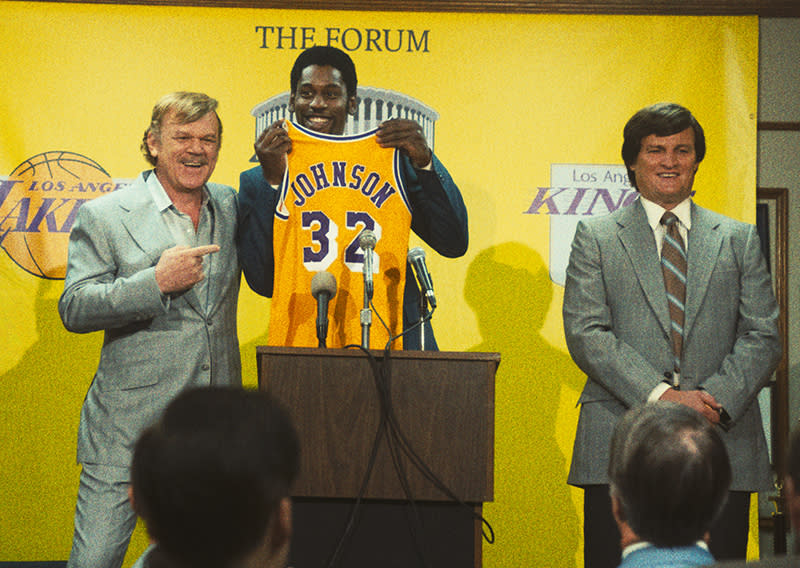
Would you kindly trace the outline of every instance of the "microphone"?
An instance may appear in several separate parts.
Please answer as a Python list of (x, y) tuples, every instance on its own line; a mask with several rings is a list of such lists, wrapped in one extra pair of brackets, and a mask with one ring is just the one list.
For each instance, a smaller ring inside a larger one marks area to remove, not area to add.
[(365, 293), (368, 299), (372, 299), (373, 293), (373, 252), (377, 239), (373, 231), (366, 229), (360, 233), (359, 240), (359, 245), (363, 251), (364, 257), (364, 261), (362, 270), (363, 274)]
[(326, 341), (328, 326), (328, 306), (329, 300), (335, 296), (337, 291), (337, 285), (335, 277), (329, 271), (322, 271), (314, 274), (311, 283), (311, 290), (312, 296), (317, 300), (317, 318), (316, 322), (318, 342), (318, 347), (326, 347)]
[(425, 262), (425, 251), (420, 247), (414, 247), (408, 251), (407, 260), (412, 266), (415, 272), (423, 293), (426, 297), (431, 307), (435, 309), (437, 304), (435, 296), (431, 277)]

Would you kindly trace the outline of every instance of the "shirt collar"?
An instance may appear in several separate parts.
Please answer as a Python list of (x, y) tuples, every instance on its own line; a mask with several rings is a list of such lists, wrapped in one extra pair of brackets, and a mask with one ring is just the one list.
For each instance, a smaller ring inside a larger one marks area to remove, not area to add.
[[(626, 558), (630, 554), (636, 551), (647, 548), (654, 547), (652, 543), (644, 541), (639, 541), (627, 546), (622, 552), (622, 559)], [(708, 545), (704, 540), (699, 540), (694, 543), (694, 545), (704, 549), (704, 550), (709, 551)]]
[[(645, 198), (640, 194), (639, 198), (645, 211), (649, 224), (654, 231), (660, 225), (661, 219), (666, 209), (660, 205), (652, 201)], [(687, 230), (691, 230), (691, 197), (688, 197), (670, 210), (677, 216), (679, 221)]]
[(622, 559), (626, 558), (630, 554), (636, 551), (654, 546), (651, 542), (639, 541), (627, 546), (622, 552)]
[[(146, 184), (158, 211), (163, 212), (173, 206), (173, 204), (157, 177), (154, 170), (150, 170), (145, 174)], [(202, 192), (202, 206), (205, 207), (209, 201), (209, 193), (204, 185)]]

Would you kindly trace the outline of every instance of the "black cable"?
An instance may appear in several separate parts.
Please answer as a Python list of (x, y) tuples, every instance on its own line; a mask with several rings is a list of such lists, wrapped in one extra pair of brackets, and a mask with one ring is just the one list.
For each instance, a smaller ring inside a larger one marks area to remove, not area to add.
[[(343, 534), (339, 539), (337, 546), (326, 563), (327, 568), (335, 568), (340, 561), (340, 556), (344, 550), (346, 545), (351, 539), (358, 522), (361, 502), (362, 502), (374, 467), (381, 439), (385, 433), (387, 424), (384, 414), (382, 410), (380, 421), (373, 442), (363, 479), (358, 494), (348, 517)], [(378, 363), (370, 351), (359, 345), (348, 345), (344, 348), (357, 348), (362, 350), (366, 355), (372, 369), (373, 375), (376, 381), (380, 371)]]
[[(490, 544), (494, 543), (495, 538), (493, 529), (488, 521), (481, 515), (477, 513), (465, 502), (461, 499), (444, 483), (440, 480), (419, 455), (415, 452), (399, 424), (389, 402), (389, 410), (388, 417), (390, 429), (389, 433), (399, 444), (418, 471), (446, 496), (452, 501), (466, 508), (474, 519), (479, 520), (483, 524), (482, 536)], [(384, 370), (390, 369), (391, 360), (389, 346), (394, 337), (389, 343), (384, 351)], [(432, 315), (432, 310), (427, 318), (415, 325), (420, 325)], [(405, 333), (411, 330), (413, 326), (404, 332)], [(414, 499), (409, 498), (412, 504)]]
[[(417, 555), (422, 566), (428, 566), (421, 544), (422, 523), (416, 501), (411, 491), (405, 466), (403, 462), (405, 456), (418, 471), (446, 496), (452, 501), (465, 508), (475, 520), (480, 520), (482, 527), (481, 532), (484, 539), (491, 544), (495, 542), (494, 530), (486, 519), (460, 498), (445, 484), (436, 475), (412, 447), (399, 424), (394, 412), (391, 393), (391, 343), (430, 320), (435, 308), (423, 318), (407, 329), (387, 341), (383, 353), (383, 359), (380, 363), (369, 350), (360, 345), (348, 345), (344, 348), (359, 348), (365, 353), (370, 364), (379, 402), (380, 418), (361, 485), (342, 534), (335, 549), (326, 564), (327, 568), (336, 568), (339, 564), (346, 546), (352, 538), (360, 516), (360, 509), (377, 457), (381, 438), (386, 437), (387, 445), (398, 480), (410, 506), (413, 517), (408, 524)], [(378, 313), (378, 317), (388, 332), (388, 328)]]
[(402, 457), (397, 451), (403, 447), (397, 445), (398, 439), (394, 430), (397, 425), (397, 421), (394, 414), (391, 393), (391, 361), (389, 343), (384, 351), (383, 363), (380, 368), (382, 375), (382, 380), (379, 390), (379, 395), (383, 401), (384, 413), (390, 426), (387, 432), (387, 445), (397, 477), (407, 501), (411, 507), (414, 522), (409, 522), (408, 526), (416, 552), (422, 566), (429, 566), (421, 545), (422, 524), (418, 508), (409, 484), (406, 470), (403, 464)]

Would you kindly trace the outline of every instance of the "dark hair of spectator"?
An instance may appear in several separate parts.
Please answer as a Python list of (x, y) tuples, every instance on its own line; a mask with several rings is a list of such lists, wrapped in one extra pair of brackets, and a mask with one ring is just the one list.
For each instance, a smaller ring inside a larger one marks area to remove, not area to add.
[(684, 405), (666, 402), (653, 402), (629, 411), (619, 422), (612, 438), (609, 474), (612, 495), (620, 501), (624, 519), (641, 540), (650, 542), (660, 547), (687, 546), (702, 538), (709, 529), (725, 503), (731, 479), (731, 469), (724, 443), (712, 424), (698, 412)]
[(299, 452), (296, 434), (287, 412), (266, 393), (235, 388), (210, 387), (185, 391), (170, 403), (161, 419), (143, 432), (135, 447), (131, 471), (135, 507), (158, 546), (148, 558), (150, 567), (223, 568), (235, 566), (262, 543), (269, 523), (282, 498), (287, 497), (298, 469)]

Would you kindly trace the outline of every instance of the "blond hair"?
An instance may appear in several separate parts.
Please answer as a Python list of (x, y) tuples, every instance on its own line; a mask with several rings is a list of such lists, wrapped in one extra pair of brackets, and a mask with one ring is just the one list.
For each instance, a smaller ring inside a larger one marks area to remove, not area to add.
[[(210, 112), (216, 112), (218, 101), (203, 93), (179, 91), (164, 95), (154, 106), (150, 123), (144, 134), (141, 146), (141, 151), (149, 163), (155, 166), (157, 162), (157, 158), (151, 154), (147, 142), (148, 136), (152, 133), (156, 138), (160, 138), (164, 118), (169, 112), (174, 112), (175, 117), (180, 124), (187, 124), (198, 120)], [(221, 146), (222, 134), (222, 123), (217, 114), (217, 120), (219, 125), (218, 146)]]

